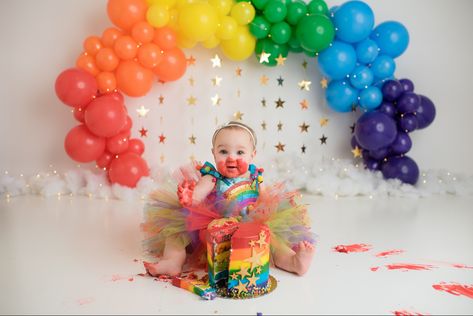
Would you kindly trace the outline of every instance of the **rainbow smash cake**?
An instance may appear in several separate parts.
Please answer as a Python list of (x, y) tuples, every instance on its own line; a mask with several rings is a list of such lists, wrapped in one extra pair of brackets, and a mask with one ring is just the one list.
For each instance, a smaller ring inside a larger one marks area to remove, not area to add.
[(269, 272), (270, 250), (270, 237), (269, 228), (265, 225), (257, 223), (240, 223), (235, 219), (230, 218), (212, 222), (208, 227), (207, 236), (207, 254), (209, 281), (210, 286), (215, 288), (219, 296), (238, 298), (250, 298), (259, 296), (268, 293), (271, 287), (271, 281)]

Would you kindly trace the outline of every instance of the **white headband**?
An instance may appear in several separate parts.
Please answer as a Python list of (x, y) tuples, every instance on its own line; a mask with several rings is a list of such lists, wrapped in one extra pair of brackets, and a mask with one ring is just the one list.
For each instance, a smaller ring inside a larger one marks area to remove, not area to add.
[(212, 145), (214, 145), (217, 134), (223, 129), (227, 128), (228, 127), (236, 127), (241, 128), (247, 131), (249, 134), (252, 140), (254, 146), (256, 149), (256, 146), (257, 142), (253, 131), (247, 126), (243, 124), (238, 122), (231, 121), (225, 124), (224, 124), (217, 128), (213, 135), (212, 140)]

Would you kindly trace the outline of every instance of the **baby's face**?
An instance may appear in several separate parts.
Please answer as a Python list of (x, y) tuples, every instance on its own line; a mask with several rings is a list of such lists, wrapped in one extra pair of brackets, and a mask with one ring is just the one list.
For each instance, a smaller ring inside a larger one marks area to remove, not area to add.
[(217, 168), (218, 171), (224, 176), (230, 178), (238, 177), (245, 174), (248, 170), (248, 166), (252, 161), (256, 153), (251, 136), (246, 130), (240, 129), (223, 129), (218, 132), (214, 142), (214, 146), (212, 150)]

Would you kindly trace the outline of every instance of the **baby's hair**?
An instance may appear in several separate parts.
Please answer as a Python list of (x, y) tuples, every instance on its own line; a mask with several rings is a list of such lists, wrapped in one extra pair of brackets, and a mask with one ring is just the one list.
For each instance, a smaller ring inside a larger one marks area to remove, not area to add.
[(252, 140), (255, 149), (257, 144), (257, 140), (256, 135), (253, 129), (247, 125), (243, 123), (235, 121), (229, 121), (229, 122), (217, 128), (214, 133), (212, 139), (212, 146), (216, 145), (215, 144), (215, 140), (219, 132), (224, 129), (241, 129), (246, 130), (249, 134)]

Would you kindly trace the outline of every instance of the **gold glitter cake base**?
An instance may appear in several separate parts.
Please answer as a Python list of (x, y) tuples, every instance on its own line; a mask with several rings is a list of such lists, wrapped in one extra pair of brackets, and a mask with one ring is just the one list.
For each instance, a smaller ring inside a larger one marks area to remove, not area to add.
[(275, 278), (274, 277), (270, 275), (269, 278), (267, 286), (264, 288), (257, 288), (252, 290), (251, 293), (245, 292), (238, 294), (232, 292), (225, 288), (220, 288), (216, 290), (217, 296), (219, 297), (233, 299), (249, 299), (259, 297), (270, 293), (275, 290), (277, 286), (277, 282)]

